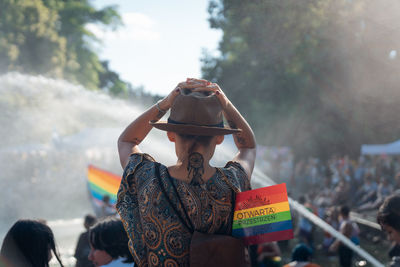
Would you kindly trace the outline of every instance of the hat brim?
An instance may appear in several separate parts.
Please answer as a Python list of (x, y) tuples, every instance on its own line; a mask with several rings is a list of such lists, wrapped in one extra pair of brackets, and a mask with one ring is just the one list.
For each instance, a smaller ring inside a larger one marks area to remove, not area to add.
[(179, 124), (169, 123), (165, 121), (160, 121), (156, 122), (149, 122), (152, 126), (158, 129), (165, 131), (175, 132), (180, 134), (197, 135), (207, 136), (226, 135), (241, 132), (241, 129), (235, 129), (224, 127), (213, 127), (203, 126), (184, 124)]

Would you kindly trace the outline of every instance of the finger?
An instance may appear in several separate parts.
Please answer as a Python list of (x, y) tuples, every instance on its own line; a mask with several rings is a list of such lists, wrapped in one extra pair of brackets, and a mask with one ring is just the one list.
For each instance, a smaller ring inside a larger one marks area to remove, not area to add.
[(187, 82), (180, 82), (177, 86), (177, 87), (184, 88), (184, 87), (186, 83)]
[(212, 83), (206, 80), (200, 79), (188, 79), (187, 82), (189, 84), (198, 84), (205, 85), (209, 85)]
[(203, 79), (191, 78), (187, 78), (186, 82), (198, 82), (211, 83), (207, 80)]

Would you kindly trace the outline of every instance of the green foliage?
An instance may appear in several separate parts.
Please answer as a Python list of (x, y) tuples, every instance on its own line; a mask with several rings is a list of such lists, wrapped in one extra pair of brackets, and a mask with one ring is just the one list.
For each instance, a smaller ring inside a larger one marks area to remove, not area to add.
[(46, 73), (57, 77), (61, 76), (66, 59), (66, 39), (58, 34), (55, 26), (58, 19), (58, 15), (56, 10), (50, 10), (45, 6), (41, 0), (21, 1), (5, 0), (0, 2), (0, 71), (16, 70), (25, 72)]
[[(209, 5), (210, 26), (224, 31), (219, 48), (221, 56), (217, 58), (204, 54), (202, 71), (204, 77), (219, 82), (232, 101), (244, 115), (255, 129), (258, 142), (268, 145), (287, 145), (293, 147), (297, 155), (309, 155), (326, 157), (334, 153), (357, 155), (362, 143), (377, 143), (394, 141), (400, 137), (400, 126), (394, 120), (399, 120), (400, 108), (394, 104), (400, 100), (400, 94), (397, 89), (400, 79), (393, 74), (400, 70), (400, 61), (387, 59), (390, 50), (400, 47), (400, 32), (397, 30), (385, 31), (400, 23), (396, 12), (400, 12), (400, 5), (395, 1), (391, 1), (383, 8), (380, 3), (372, 3), (366, 0), (306, 0), (302, 1), (290, 0), (277, 1), (273, 0), (240, 1), (235, 0), (212, 0)], [(384, 95), (378, 92), (385, 88)], [(381, 111), (386, 115), (378, 115)]]
[(100, 79), (100, 87), (103, 88), (108, 88), (108, 89), (112, 94), (122, 96), (127, 96), (128, 90), (129, 85), (121, 81), (120, 77), (117, 73), (110, 70), (109, 69), (108, 65), (108, 61), (103, 61), (102, 63), (102, 67), (105, 71), (101, 72), (99, 77)]
[[(120, 79), (118, 75), (109, 70), (108, 66), (104, 66), (95, 52), (92, 44), (99, 42), (94, 34), (85, 27), (90, 23), (116, 29), (121, 23), (120, 16), (114, 7), (108, 7), (98, 10), (93, 7), (88, 0), (26, 0), (22, 1), (14, 0), (1, 0), (0, 5), (0, 73), (14, 70), (32, 74), (43, 74), (58, 78), (65, 78), (71, 81), (80, 83), (89, 89), (96, 90), (100, 88), (105, 89), (117, 95), (122, 95), (127, 92), (127, 84)], [(107, 77), (113, 80), (107, 81)]]

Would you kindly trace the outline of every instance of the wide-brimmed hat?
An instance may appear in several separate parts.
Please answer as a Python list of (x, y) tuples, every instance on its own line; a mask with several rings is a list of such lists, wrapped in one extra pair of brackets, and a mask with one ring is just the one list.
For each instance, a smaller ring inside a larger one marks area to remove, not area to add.
[(167, 121), (150, 122), (151, 125), (161, 130), (179, 133), (179, 134), (196, 135), (208, 136), (225, 135), (240, 132), (242, 129), (235, 129), (225, 126), (224, 127), (222, 109), (220, 102), (214, 94), (211, 95), (207, 92), (193, 92), (189, 89), (181, 89), (179, 94), (175, 99), (171, 107), (170, 115)]

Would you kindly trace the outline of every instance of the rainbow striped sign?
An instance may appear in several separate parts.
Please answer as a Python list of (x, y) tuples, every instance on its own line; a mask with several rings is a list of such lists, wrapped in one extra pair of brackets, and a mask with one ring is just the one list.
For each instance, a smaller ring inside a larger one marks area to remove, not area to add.
[(121, 177), (109, 172), (93, 166), (89, 164), (88, 169), (88, 188), (91, 194), (93, 200), (93, 204), (98, 207), (101, 207), (103, 197), (107, 194), (110, 198), (110, 202), (113, 206), (117, 200), (117, 195), (121, 180)]
[(293, 239), (293, 230), (290, 210), (286, 187), (286, 183), (280, 184), (248, 191), (237, 193), (235, 207), (232, 230), (232, 236), (243, 239), (245, 244), (249, 245), (275, 241)]

